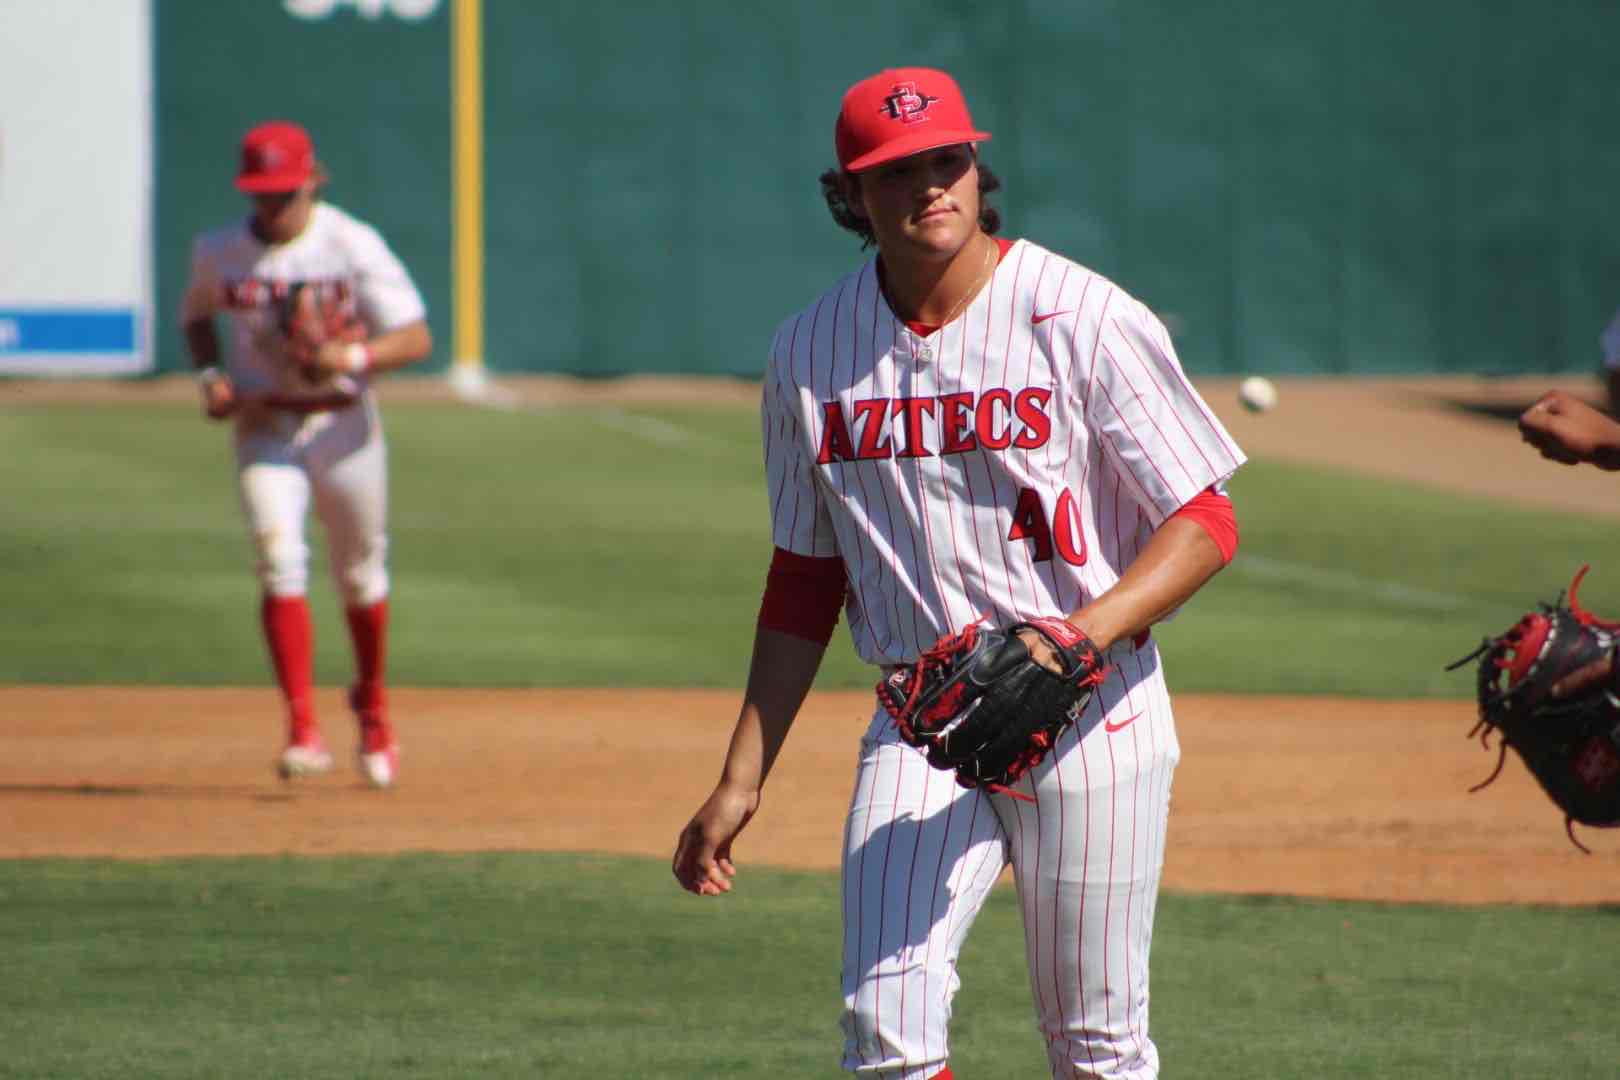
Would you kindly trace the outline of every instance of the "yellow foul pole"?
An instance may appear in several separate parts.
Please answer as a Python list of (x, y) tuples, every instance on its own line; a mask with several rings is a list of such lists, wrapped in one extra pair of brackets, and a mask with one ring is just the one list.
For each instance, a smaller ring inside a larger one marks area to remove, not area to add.
[(483, 134), (482, 0), (454, 0), (451, 15), (452, 54), (453, 230), (453, 264), (454, 348), (450, 379), (458, 391), (475, 392), (484, 388), (487, 378), (484, 361)]

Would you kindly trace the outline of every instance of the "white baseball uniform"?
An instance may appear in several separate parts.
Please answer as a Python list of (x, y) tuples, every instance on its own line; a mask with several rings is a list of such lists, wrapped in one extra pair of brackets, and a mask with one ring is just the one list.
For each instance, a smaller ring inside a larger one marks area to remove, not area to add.
[[(368, 606), (387, 596), (386, 543), (386, 452), (377, 405), (363, 375), (360, 404), (346, 409), (305, 414), (283, 411), (236, 416), (235, 439), (240, 495), (256, 547), (260, 580), (269, 596), (302, 596), (307, 588), (309, 552), (303, 529), (311, 502), (326, 530), (332, 571), (347, 606)], [(239, 392), (309, 393), (298, 368), (284, 357), (276, 307), (291, 283), (303, 281), (346, 286), (354, 292), (360, 316), (373, 336), (425, 319), (425, 304), (404, 266), (375, 229), (333, 205), (317, 202), (305, 230), (289, 242), (267, 245), (256, 237), (246, 221), (202, 234), (194, 242), (190, 283), (181, 305), (182, 324), (225, 311), (232, 328), (224, 369)]]
[[(871, 261), (778, 329), (764, 389), (762, 419), (775, 544), (799, 555), (841, 557), (850, 583), (845, 613), (858, 653), (876, 666), (909, 662), (941, 635), (982, 617), (992, 626), (1034, 616), (1063, 616), (1112, 586), (1166, 517), (1234, 472), (1245, 457), (1185, 377), (1165, 328), (1145, 307), (1107, 279), (1027, 241), (1016, 242), (960, 317), (922, 338), (889, 310)], [(907, 1080), (924, 1080), (945, 1065), (957, 952), (1002, 867), (1011, 864), (1021, 906), (1032, 991), (1054, 1076), (1156, 1077), (1158, 1055), (1148, 1035), (1148, 962), (1177, 740), (1158, 649), (1147, 637), (1109, 649), (1113, 672), (1052, 754), (1018, 785), (1035, 803), (961, 787), (900, 739), (886, 712), (876, 709), (861, 745), (843, 859), (845, 1069)]]

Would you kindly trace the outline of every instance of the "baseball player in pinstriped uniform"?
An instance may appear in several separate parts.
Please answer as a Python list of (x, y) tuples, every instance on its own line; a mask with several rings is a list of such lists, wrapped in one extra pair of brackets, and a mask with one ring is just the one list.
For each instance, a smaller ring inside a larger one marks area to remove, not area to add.
[(763, 384), (762, 421), (774, 544), (746, 691), (718, 784), (679, 836), (672, 867), (683, 888), (710, 897), (732, 888), (734, 840), (759, 807), (763, 784), (812, 681), (841, 606), (860, 655), (881, 669), (911, 662), (938, 637), (981, 617), (996, 627), (1032, 617), (1067, 617), (1103, 649), (1113, 671), (1043, 763), (1017, 784), (1020, 797), (961, 786), (900, 738), (884, 709), (876, 707), (862, 743), (843, 843), (843, 1067), (857, 1073), (910, 1080), (949, 1077), (947, 1032), (960, 945), (995, 880), (1010, 865), (1023, 914), (1032, 997), (1054, 1077), (1156, 1077), (1159, 1057), (1147, 1030), (1149, 949), (1178, 744), (1159, 654), (1148, 628), (1184, 603), (1233, 556), (1237, 523), (1221, 486), (1245, 458), (1185, 377), (1161, 321), (1111, 281), (1031, 242), (996, 239), (999, 217), (982, 196), (1000, 186), (977, 158), (981, 141), (956, 82), (939, 70), (898, 68), (859, 82), (846, 93), (835, 130), (839, 168), (821, 178), (833, 218), (877, 246), (877, 255), (779, 328)]
[[(233, 418), (239, 492), (257, 554), (262, 627), (286, 706), (288, 739), (276, 767), (284, 778), (323, 773), (332, 766), (312, 705), (312, 623), (306, 597), (309, 557), (304, 521), (312, 506), (325, 529), (333, 574), (343, 602), (356, 660), (356, 678), (348, 695), (358, 723), (358, 760), (363, 776), (376, 787), (390, 787), (398, 775), (398, 748), (388, 716), (384, 689), (389, 583), (386, 561), (386, 448), (370, 378), (429, 357), (433, 347), (423, 302), (406, 269), (375, 229), (317, 197), (325, 176), (306, 131), (294, 123), (272, 122), (253, 128), (243, 139), (236, 187), (251, 198), (254, 210), (246, 220), (197, 236), (181, 318), (208, 418)], [(301, 285), (353, 299), (359, 325), (351, 334), (309, 347), (288, 339), (282, 314), (287, 298)], [(215, 327), (218, 314), (229, 318), (231, 349), (224, 353)]]

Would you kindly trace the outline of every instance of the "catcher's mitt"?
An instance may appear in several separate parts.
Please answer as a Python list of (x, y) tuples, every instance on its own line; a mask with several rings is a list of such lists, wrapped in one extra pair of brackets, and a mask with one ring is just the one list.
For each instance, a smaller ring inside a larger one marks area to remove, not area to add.
[(286, 351), (292, 362), (298, 365), (309, 382), (320, 382), (327, 376), (312, 363), (322, 345), (329, 341), (354, 342), (366, 340), (366, 330), (359, 317), (353, 290), (346, 281), (302, 281), (292, 283), (278, 300), (279, 325), (286, 342)]
[[(877, 696), (907, 742), (924, 750), (932, 766), (954, 772), (960, 785), (1000, 791), (1032, 802), (1027, 795), (1009, 790), (1011, 785), (1043, 759), (1064, 729), (1075, 722), (1108, 670), (1092, 640), (1064, 619), (1040, 619), (1014, 624), (1000, 631), (972, 623), (959, 633), (943, 636), (913, 664), (899, 669), (877, 684)], [(1039, 634), (1050, 646), (1063, 671), (1053, 671), (1036, 661), (1018, 634), (1027, 630)]]
[(1554, 696), (1553, 685), (1615, 654), (1620, 623), (1603, 621), (1582, 608), (1577, 599), (1578, 586), (1589, 568), (1583, 566), (1571, 583), (1566, 604), (1562, 593), (1557, 601), (1525, 615), (1503, 635), (1486, 639), (1477, 650), (1446, 667), (1450, 671), (1478, 658), (1477, 693), (1480, 720), (1472, 730), (1488, 748), (1490, 732), (1500, 731), (1499, 757), (1494, 772), (1470, 791), (1485, 787), (1500, 774), (1508, 747), (1514, 748), (1551, 800), (1566, 814), (1566, 830), (1575, 846), (1587, 850), (1574, 836), (1573, 823), (1605, 827), (1620, 825), (1620, 704), (1614, 675)]

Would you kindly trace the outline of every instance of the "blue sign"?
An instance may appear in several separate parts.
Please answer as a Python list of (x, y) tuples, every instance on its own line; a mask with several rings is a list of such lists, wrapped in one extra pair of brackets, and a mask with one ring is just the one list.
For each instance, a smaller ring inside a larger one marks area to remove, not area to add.
[(0, 355), (23, 353), (93, 354), (126, 354), (134, 352), (137, 346), (136, 317), (134, 310), (99, 310), (91, 309), (25, 310), (0, 308)]

